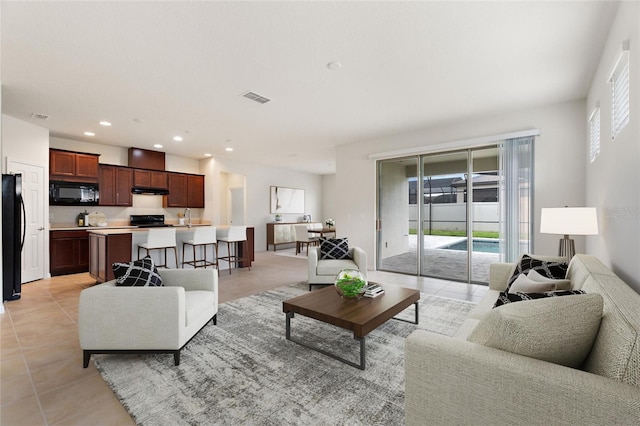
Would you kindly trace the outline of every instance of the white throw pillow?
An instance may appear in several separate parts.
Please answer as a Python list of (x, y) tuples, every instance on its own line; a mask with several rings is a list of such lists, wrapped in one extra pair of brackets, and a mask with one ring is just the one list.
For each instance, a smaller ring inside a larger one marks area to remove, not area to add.
[(509, 289), (508, 293), (514, 293), (518, 292), (527, 293), (541, 293), (549, 291), (556, 291), (556, 283), (547, 281), (544, 282), (534, 281), (529, 278), (526, 274), (521, 274), (512, 284)]
[(527, 273), (527, 277), (532, 281), (539, 282), (550, 282), (555, 283), (556, 287), (555, 290), (571, 290), (572, 286), (571, 281), (567, 279), (552, 279), (540, 274), (536, 270), (531, 270)]
[(595, 293), (539, 299), (507, 304), (491, 310), (480, 321), (467, 340), (476, 343), (514, 353), (570, 367), (576, 368), (580, 366), (589, 353), (597, 335), (602, 315), (603, 303), (602, 295)]

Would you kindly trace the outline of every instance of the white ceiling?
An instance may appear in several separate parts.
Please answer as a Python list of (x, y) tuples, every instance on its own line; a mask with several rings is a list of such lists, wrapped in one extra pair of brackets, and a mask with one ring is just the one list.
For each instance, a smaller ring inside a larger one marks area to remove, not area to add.
[[(335, 146), (343, 144), (504, 111), (585, 98), (617, 4), (613, 2), (500, 2), (484, 1), (462, 2), (268, 2), (15, 2), (1, 1), (2, 63), (2, 112), (50, 129), (55, 136), (113, 145), (151, 149), (158, 142), (166, 153), (202, 159), (207, 152), (218, 158), (229, 158), (321, 174), (335, 172)], [(252, 90), (273, 100), (262, 105), (240, 96)], [(51, 116), (45, 121), (30, 118), (32, 112)], [(339, 70), (327, 69), (332, 60), (343, 64)], [(98, 125), (100, 119), (114, 123), (109, 129)], [(82, 135), (87, 129), (96, 133), (93, 139)], [(173, 142), (174, 134), (184, 136), (183, 142)], [(223, 151), (227, 145), (235, 149), (230, 153)]]

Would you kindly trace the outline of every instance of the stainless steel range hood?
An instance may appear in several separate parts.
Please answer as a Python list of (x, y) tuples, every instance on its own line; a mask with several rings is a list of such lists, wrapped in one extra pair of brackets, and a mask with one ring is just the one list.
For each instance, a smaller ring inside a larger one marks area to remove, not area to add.
[(169, 193), (168, 189), (145, 187), (136, 186), (132, 188), (132, 194), (147, 195), (168, 195)]

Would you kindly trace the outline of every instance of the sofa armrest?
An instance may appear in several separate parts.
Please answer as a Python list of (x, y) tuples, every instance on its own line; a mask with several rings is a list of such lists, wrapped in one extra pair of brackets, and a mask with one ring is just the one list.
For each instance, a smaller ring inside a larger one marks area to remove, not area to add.
[(499, 262), (497, 263), (491, 263), (489, 266), (489, 288), (493, 290), (501, 291), (501, 292), (506, 290), (507, 284), (510, 277), (515, 266), (515, 263), (509, 263)]
[(469, 342), (420, 330), (414, 332), (406, 339), (405, 380), (405, 425), (422, 425), (427, 418), (431, 424), (481, 424), (504, 425), (527, 424), (564, 424), (568, 425), (585, 424), (593, 425), (634, 424), (640, 419), (640, 388), (615, 380), (578, 370), (534, 359)]
[(313, 278), (317, 277), (317, 270), (320, 248), (318, 247), (309, 247), (308, 258), (308, 276), (311, 281)]
[(83, 349), (179, 349), (184, 343), (184, 332), (186, 325), (185, 291), (183, 287), (170, 286), (160, 287), (117, 287), (114, 280), (83, 290), (80, 295), (78, 322), (80, 345)]
[(367, 278), (367, 255), (365, 251), (359, 247), (353, 247), (348, 250), (351, 257), (357, 265), (359, 271)]

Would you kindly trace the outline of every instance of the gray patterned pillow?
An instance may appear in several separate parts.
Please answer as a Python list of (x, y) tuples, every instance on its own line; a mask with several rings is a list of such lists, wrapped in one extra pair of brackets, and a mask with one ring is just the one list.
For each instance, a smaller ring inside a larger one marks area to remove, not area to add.
[(348, 238), (335, 239), (333, 238), (320, 238), (320, 259), (351, 259), (349, 253)]
[(147, 256), (145, 258), (128, 263), (114, 263), (112, 266), (114, 274), (116, 278), (116, 286), (163, 286), (162, 279), (157, 270), (151, 257)]

